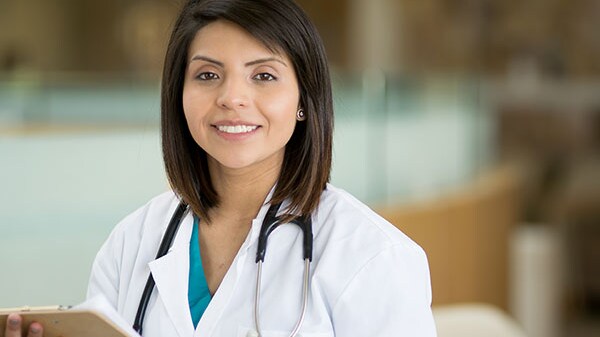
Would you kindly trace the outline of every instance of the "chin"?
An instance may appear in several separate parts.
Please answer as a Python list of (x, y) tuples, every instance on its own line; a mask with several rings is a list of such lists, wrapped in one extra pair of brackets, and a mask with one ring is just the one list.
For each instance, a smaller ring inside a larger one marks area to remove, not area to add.
[(238, 169), (256, 168), (262, 170), (269, 169), (275, 166), (280, 166), (283, 159), (283, 151), (276, 153), (272, 155), (262, 156), (260, 154), (247, 152), (243, 153), (233, 151), (229, 153), (222, 153), (218, 156), (211, 157), (217, 165), (222, 168), (237, 170)]
[(224, 168), (233, 169), (240, 169), (248, 167), (255, 163), (255, 161), (249, 158), (242, 158), (238, 156), (234, 158), (229, 157), (215, 158), (218, 165)]
[(251, 166), (251, 163), (241, 162), (228, 162), (224, 163), (220, 163), (222, 167), (229, 169), (243, 169)]

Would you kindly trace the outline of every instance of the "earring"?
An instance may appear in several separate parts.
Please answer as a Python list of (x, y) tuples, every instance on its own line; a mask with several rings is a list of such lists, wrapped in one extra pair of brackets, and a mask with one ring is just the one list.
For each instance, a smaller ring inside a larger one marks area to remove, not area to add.
[(306, 116), (304, 111), (301, 107), (299, 110), (298, 108), (296, 119), (299, 121), (304, 121), (306, 118)]

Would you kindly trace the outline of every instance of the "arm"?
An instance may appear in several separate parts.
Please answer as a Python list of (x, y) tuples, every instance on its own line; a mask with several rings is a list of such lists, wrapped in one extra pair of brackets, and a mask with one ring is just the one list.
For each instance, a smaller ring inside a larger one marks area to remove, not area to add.
[(357, 273), (346, 286), (334, 307), (332, 312), (335, 335), (339, 337), (362, 336), (394, 337), (398, 336), (429, 337), (437, 336), (431, 310), (431, 291), (428, 266), (425, 253), (417, 246), (393, 245), (383, 250), (367, 262)]
[(87, 293), (87, 300), (100, 294), (104, 296), (113, 307), (117, 309), (119, 290), (120, 261), (118, 257), (122, 255), (123, 247), (123, 233), (117, 228), (102, 246), (97, 254), (93, 263)]

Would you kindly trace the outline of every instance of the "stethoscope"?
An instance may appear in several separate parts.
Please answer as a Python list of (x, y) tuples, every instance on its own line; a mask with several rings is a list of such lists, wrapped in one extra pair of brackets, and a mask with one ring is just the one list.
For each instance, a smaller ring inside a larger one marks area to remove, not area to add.
[[(260, 325), (259, 312), (262, 266), (265, 257), (268, 237), (277, 227), (283, 224), (281, 217), (277, 216), (281, 203), (270, 205), (260, 229), (256, 254), (257, 272), (256, 285), (254, 303), (254, 318), (256, 331), (252, 335), (256, 337), (262, 336)], [(311, 215), (294, 218), (290, 223), (299, 226), (303, 234), (303, 257), (304, 261), (303, 290), (301, 313), (289, 337), (294, 337), (300, 329), (304, 320), (307, 309), (309, 286), (310, 263), (312, 260), (313, 240)], [(165, 255), (171, 246), (180, 225), (189, 208), (184, 202), (180, 202), (172, 216), (160, 244), (156, 258), (157, 259)], [(155, 286), (155, 282), (151, 273), (150, 273), (142, 294), (134, 322), (133, 328), (138, 334), (142, 335), (142, 325), (152, 292)]]

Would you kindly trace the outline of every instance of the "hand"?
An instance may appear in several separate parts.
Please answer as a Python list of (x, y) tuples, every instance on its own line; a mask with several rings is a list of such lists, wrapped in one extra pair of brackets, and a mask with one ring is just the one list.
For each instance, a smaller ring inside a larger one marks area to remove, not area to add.
[(35, 322), (30, 324), (28, 331), (26, 336), (22, 335), (21, 330), (22, 332), (22, 320), (20, 315), (12, 313), (8, 316), (6, 324), (6, 328), (4, 332), (4, 337), (43, 337), (43, 326), (39, 323)]

